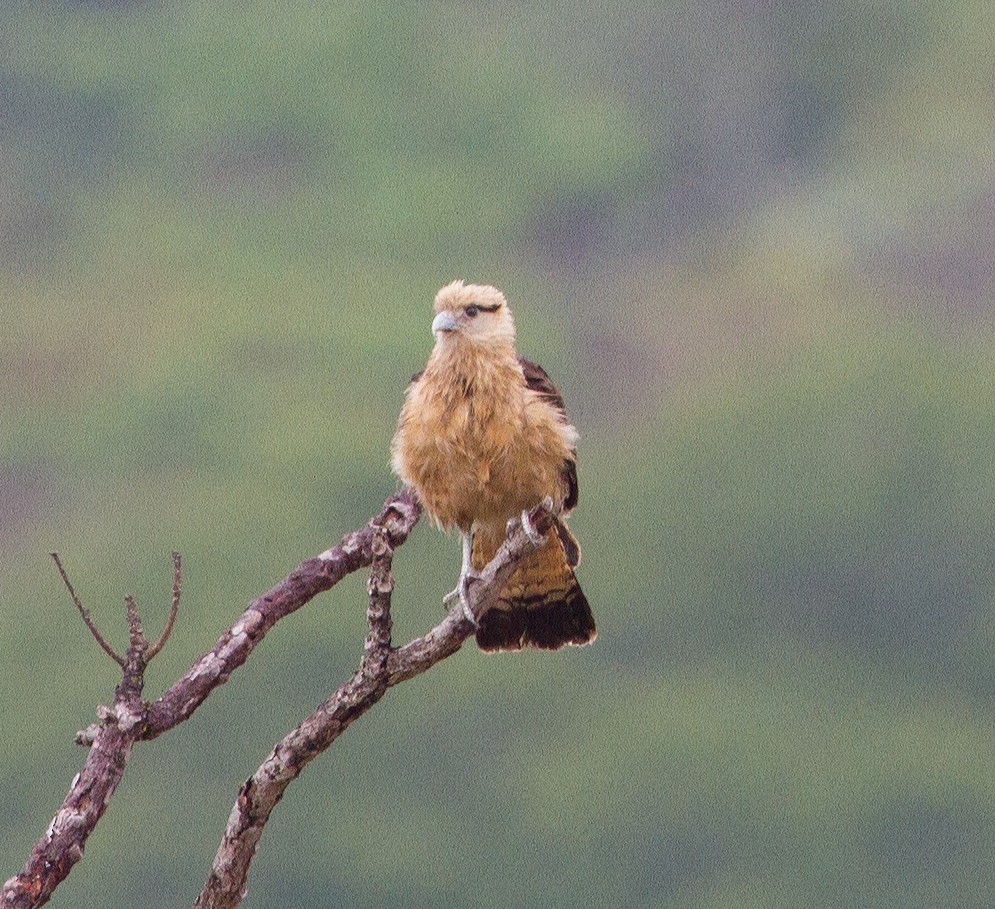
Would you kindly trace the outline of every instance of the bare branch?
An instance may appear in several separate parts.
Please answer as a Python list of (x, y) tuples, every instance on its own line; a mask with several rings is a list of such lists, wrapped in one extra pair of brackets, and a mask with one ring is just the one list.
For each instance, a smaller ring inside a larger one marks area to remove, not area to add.
[[(360, 666), (356, 673), (296, 729), (286, 736), (241, 790), (213, 866), (197, 906), (236, 907), (244, 892), (249, 867), (266, 821), (288, 785), (357, 718), (379, 700), (388, 688), (420, 673), (456, 651), (475, 629), (459, 607), (428, 633), (397, 650), (390, 648), (391, 560), (393, 549), (402, 544), (419, 518), (420, 506), (412, 493), (404, 489), (386, 502), (383, 511), (363, 528), (345, 536), (339, 545), (303, 563), (275, 588), (255, 600), (210, 652), (206, 654), (152, 706), (143, 701), (141, 695), (148, 648), (133, 597), (128, 597), (130, 644), (126, 658), (113, 657), (124, 666), (123, 680), (115, 690), (113, 707), (98, 708), (98, 723), (90, 725), (76, 740), (91, 746), (83, 769), (75, 778), (61, 808), (20, 873), (3, 884), (1, 906), (28, 909), (43, 905), (82, 855), (84, 846), (116, 790), (135, 742), (157, 737), (187, 718), (244, 661), (268, 630), (278, 621), (351, 572), (372, 563), (368, 612), (369, 629)], [(520, 523), (515, 521), (504, 544), (467, 593), (472, 612), (479, 618), (486, 613), (520, 560), (533, 546)], [(543, 504), (529, 515), (538, 533), (548, 532), (554, 518)], [(54, 556), (74, 601), (88, 627), (107, 652), (112, 653), (100, 637)], [(179, 559), (174, 560), (174, 614), (179, 600)]]
[[(193, 909), (235, 909), (245, 894), (249, 868), (268, 819), (287, 788), (313, 759), (327, 749), (349, 725), (377, 702), (389, 687), (411, 678), (457, 651), (474, 630), (458, 602), (452, 612), (426, 635), (397, 650), (390, 650), (390, 597), (394, 581), (390, 573), (391, 550), (384, 537), (374, 537), (374, 557), (369, 586), (368, 620), (370, 629), (360, 667), (344, 685), (276, 745), (270, 755), (240, 789), (210, 873)], [(479, 619), (489, 609), (523, 557), (535, 547), (518, 521), (513, 524), (506, 540), (467, 595), (474, 615)], [(544, 535), (552, 525), (552, 513), (545, 503), (529, 513), (535, 531)]]
[(172, 632), (180, 602), (182, 577), (181, 568), (181, 558), (179, 553), (174, 551), (172, 555), (174, 570), (174, 577), (170, 612), (164, 629), (158, 641), (148, 649), (145, 660), (150, 661), (160, 652), (167, 642)]
[(125, 665), (125, 659), (116, 653), (101, 635), (92, 620), (89, 611), (85, 608), (73, 587), (61, 563), (58, 553), (52, 551), (51, 556), (55, 562), (63, 581), (69, 592), (71, 597), (85, 624), (97, 642), (105, 652), (109, 656), (122, 667)]
[(265, 825), (288, 785), (357, 718), (382, 697), (387, 688), (386, 665), (391, 624), (390, 603), (393, 581), (390, 572), (392, 552), (385, 533), (379, 532), (373, 538), (373, 566), (368, 586), (369, 602), (367, 613), (369, 629), (359, 670), (307, 719), (277, 744), (266, 760), (240, 790), (207, 880), (194, 905), (198, 909), (218, 909), (237, 906), (243, 898), (249, 869)]
[(369, 602), (367, 612), (368, 632), (364, 645), (364, 666), (375, 672), (382, 672), (390, 650), (392, 626), (390, 611), (390, 600), (394, 584), (391, 572), (392, 550), (384, 532), (380, 531), (374, 536), (372, 544), (373, 558), (368, 587)]
[(69, 792), (43, 837), (34, 848), (21, 872), (4, 883), (1, 904), (7, 909), (30, 909), (44, 904), (83, 854), (83, 845), (103, 814), (121, 779), (135, 739), (133, 731), (109, 719), (96, 733), (83, 768), (73, 781)]
[[(148, 655), (143, 646), (130, 646), (126, 659), (117, 655), (102, 638), (69, 581), (56, 553), (52, 554), (77, 609), (100, 646), (124, 669), (122, 681), (116, 688), (113, 707), (98, 707), (98, 721), (76, 735), (76, 742), (90, 747), (83, 769), (74, 778), (64, 802), (20, 872), (6, 881), (0, 893), (0, 905), (7, 909), (33, 909), (46, 903), (83, 854), (84, 846), (117, 788), (135, 742), (159, 736), (189, 716), (203, 700), (235, 670), (274, 624), (352, 572), (374, 561), (373, 540), (378, 534), (384, 536), (390, 548), (402, 544), (420, 517), (421, 507), (413, 493), (403, 489), (386, 501), (382, 512), (361, 529), (345, 536), (337, 546), (306, 562), (272, 590), (252, 602), (234, 626), (224, 633), (213, 650), (204, 656), (152, 706), (142, 701), (143, 668)], [(175, 556), (173, 605), (179, 607), (179, 562)], [(136, 631), (141, 628), (133, 598), (129, 598), (129, 620)], [(144, 636), (131, 635), (134, 644), (144, 642)]]
[(346, 535), (338, 545), (303, 563), (286, 578), (266, 593), (250, 602), (247, 608), (231, 627), (221, 636), (213, 649), (199, 658), (189, 670), (149, 707), (144, 738), (155, 738), (189, 717), (200, 704), (240, 666), (277, 621), (296, 610), (352, 572), (371, 564), (373, 557), (373, 539), (381, 528), (385, 533), (392, 549), (403, 543), (420, 517), (421, 507), (411, 490), (403, 489), (387, 500), (381, 513), (362, 528)]
[(83, 769), (74, 779), (63, 803), (42, 839), (37, 843), (21, 872), (4, 883), (2, 893), (3, 907), (26, 909), (43, 905), (82, 857), (85, 843), (106, 809), (122, 777), (134, 743), (138, 739), (145, 708), (142, 696), (145, 643), (133, 598), (128, 596), (127, 601), (131, 643), (123, 667), (122, 682), (115, 688), (113, 707), (97, 707), (99, 724), (92, 725), (77, 737), (78, 742), (85, 736), (90, 738), (90, 747)]

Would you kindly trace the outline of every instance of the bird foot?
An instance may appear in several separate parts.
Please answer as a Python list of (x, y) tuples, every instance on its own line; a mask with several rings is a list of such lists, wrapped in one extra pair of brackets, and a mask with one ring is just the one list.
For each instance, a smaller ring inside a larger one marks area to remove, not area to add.
[[(545, 541), (545, 536), (536, 531), (529, 516), (529, 510), (523, 510), (521, 514), (520, 520), (524, 531), (529, 540), (535, 548), (539, 548)], [(551, 510), (553, 505), (552, 501), (548, 496), (542, 504)]]
[(475, 617), (469, 604), (468, 595), (469, 584), (471, 580), (478, 580), (480, 576), (475, 573), (469, 572), (461, 575), (456, 588), (444, 596), (443, 603), (448, 609), (454, 601), (458, 599), (465, 617), (475, 628), (479, 627), (479, 623)]

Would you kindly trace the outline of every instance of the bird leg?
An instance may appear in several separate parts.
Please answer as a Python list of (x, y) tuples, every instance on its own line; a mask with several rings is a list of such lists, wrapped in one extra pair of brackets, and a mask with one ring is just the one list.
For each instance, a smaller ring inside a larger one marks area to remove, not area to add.
[(448, 607), (455, 598), (459, 599), (464, 615), (475, 628), (479, 624), (474, 616), (469, 604), (468, 597), (469, 580), (479, 577), (472, 571), (472, 552), (473, 534), (461, 532), (462, 548), (462, 565), (457, 587), (443, 598), (444, 605)]
[[(473, 533), (471, 529), (470, 533), (460, 532), (462, 544), (462, 565), (457, 587), (443, 598), (443, 604), (448, 608), (458, 597), (464, 615), (474, 627), (480, 627), (469, 605), (468, 592), (470, 581), (480, 578), (473, 570), (472, 559)], [(523, 510), (520, 519), (524, 532), (534, 548), (538, 548), (546, 543), (546, 536), (537, 532), (530, 519), (528, 510)], [(546, 497), (542, 504), (551, 512), (554, 508), (554, 503), (551, 497)], [(508, 524), (509, 532), (514, 522), (513, 518)]]

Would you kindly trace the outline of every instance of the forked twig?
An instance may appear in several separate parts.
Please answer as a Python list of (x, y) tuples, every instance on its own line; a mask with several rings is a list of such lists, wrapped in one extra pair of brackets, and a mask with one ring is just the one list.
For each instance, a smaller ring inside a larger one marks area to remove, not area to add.
[[(393, 586), (391, 556), (417, 522), (422, 508), (406, 488), (390, 498), (378, 516), (317, 557), (309, 559), (268, 592), (256, 598), (210, 650), (152, 704), (142, 698), (143, 670), (148, 658), (161, 649), (172, 629), (180, 597), (180, 562), (174, 554), (173, 600), (170, 617), (160, 640), (148, 650), (133, 597), (127, 597), (130, 642), (126, 660), (116, 654), (99, 633), (69, 581), (56, 553), (52, 554), (77, 609), (100, 646), (125, 669), (111, 707), (98, 708), (98, 721), (81, 733), (79, 741), (90, 747), (84, 767), (73, 781), (64, 802), (19, 874), (6, 881), (0, 891), (2, 909), (35, 909), (45, 903), (83, 855), (83, 848), (116, 790), (134, 743), (156, 738), (182, 722), (243, 663), (272, 626), (356, 569), (372, 565), (368, 594), (368, 631), (359, 668), (326, 702), (283, 739), (239, 793), (212, 868), (195, 905), (207, 909), (234, 909), (244, 896), (249, 867), (268, 817), (290, 782), (391, 687), (413, 677), (459, 650), (475, 628), (458, 607), (424, 635), (398, 648), (391, 647), (390, 597)], [(518, 522), (467, 595), (473, 615), (480, 618), (496, 599), (518, 564), (535, 545)], [(530, 512), (531, 525), (540, 535), (549, 532), (554, 517), (542, 504)]]
[(92, 620), (90, 613), (83, 605), (79, 597), (73, 587), (61, 562), (57, 551), (50, 554), (56, 565), (64, 583), (68, 590), (73, 602), (80, 614), (85, 624), (97, 642), (105, 652), (109, 656), (119, 665), (123, 667), (126, 663), (125, 658), (119, 655), (108, 643), (103, 637)]
[(179, 553), (174, 551), (172, 555), (174, 570), (174, 576), (171, 606), (166, 625), (158, 641), (148, 649), (146, 657), (149, 661), (159, 653), (167, 642), (172, 632), (180, 602), (182, 577), (181, 570), (181, 558)]

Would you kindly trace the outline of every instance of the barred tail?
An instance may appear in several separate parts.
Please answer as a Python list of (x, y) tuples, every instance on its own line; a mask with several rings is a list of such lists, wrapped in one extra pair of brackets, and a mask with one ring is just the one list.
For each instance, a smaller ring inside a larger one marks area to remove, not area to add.
[[(517, 651), (527, 646), (555, 651), (566, 645), (586, 645), (597, 637), (593, 614), (570, 565), (579, 557), (579, 548), (563, 524), (563, 531), (550, 534), (545, 545), (527, 557), (512, 576), (498, 600), (482, 619), (476, 637), (478, 646), (484, 651)], [(473, 565), (480, 568), (492, 556), (474, 541)], [(564, 544), (564, 538), (573, 542), (573, 549), (568, 553)]]

